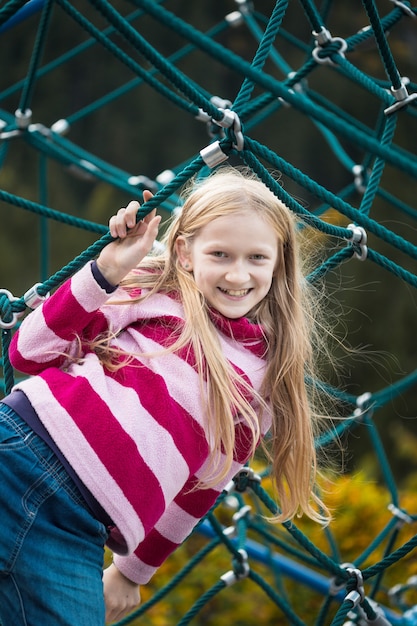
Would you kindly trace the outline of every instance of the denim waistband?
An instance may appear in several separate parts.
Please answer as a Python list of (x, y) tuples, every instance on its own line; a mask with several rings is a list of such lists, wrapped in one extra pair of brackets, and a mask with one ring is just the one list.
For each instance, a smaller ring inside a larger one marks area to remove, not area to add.
[[(88, 510), (87, 504), (80, 491), (70, 476), (65, 470), (55, 453), (18, 413), (14, 409), (4, 402), (0, 400), (0, 422), (2, 426), (3, 436), (6, 427), (10, 437), (20, 438), (21, 444), (16, 446), (12, 440), (12, 444), (17, 449), (22, 449), (26, 447), (32, 451), (46, 471), (52, 471), (53, 475), (59, 478), (60, 483), (70, 495), (75, 502)], [(7, 440), (2, 444), (7, 446), (8, 442)]]
[(12, 420), (20, 432), (27, 434), (33, 433), (42, 440), (55, 455), (64, 468), (81, 498), (81, 502), (89, 511), (92, 515), (107, 527), (113, 526), (113, 522), (101, 506), (87, 488), (78, 477), (76, 473), (63, 456), (50, 437), (30, 403), (23, 392), (18, 391), (11, 394), (5, 398), (0, 402), (0, 408), (9, 409), (8, 414), (9, 419)]

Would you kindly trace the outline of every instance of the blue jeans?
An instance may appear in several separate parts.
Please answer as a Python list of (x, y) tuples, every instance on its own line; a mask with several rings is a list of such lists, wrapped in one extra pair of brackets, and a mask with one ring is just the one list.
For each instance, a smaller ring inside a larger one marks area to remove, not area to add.
[(53, 452), (12, 409), (0, 403), (0, 622), (2, 626), (103, 626), (105, 622), (102, 575), (104, 549), (107, 533), (106, 527), (91, 515), (79, 491)]

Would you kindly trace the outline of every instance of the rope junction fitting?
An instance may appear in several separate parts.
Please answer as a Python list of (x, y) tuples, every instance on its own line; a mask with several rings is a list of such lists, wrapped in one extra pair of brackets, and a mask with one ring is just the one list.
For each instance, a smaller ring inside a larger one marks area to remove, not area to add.
[(366, 260), (367, 256), (367, 234), (364, 228), (360, 226), (353, 224), (349, 224), (347, 227), (348, 230), (352, 231), (353, 235), (349, 240), (355, 249), (354, 256), (358, 259), (362, 261)]
[(237, 473), (233, 479), (225, 486), (224, 490), (228, 495), (236, 491), (239, 493), (244, 493), (249, 486), (250, 481), (261, 483), (261, 477), (250, 467), (242, 467)]
[(228, 159), (228, 155), (222, 150), (219, 141), (215, 141), (204, 148), (200, 151), (200, 155), (208, 167), (212, 169), (223, 162)]
[[(12, 310), (11, 303), (20, 300), (20, 298), (13, 296), (11, 292), (7, 289), (1, 288), (0, 291), (0, 308), (1, 312), (0, 319), (0, 327), (4, 329), (11, 329), (15, 327), (17, 323), (19, 318), (23, 315), (23, 312), (16, 312)], [(11, 318), (7, 322), (5, 318)]]
[[(8, 289), (0, 288), (0, 327), (4, 329), (11, 329), (15, 327), (20, 317), (24, 316), (24, 311), (13, 311), (12, 303), (14, 302), (21, 301), (21, 299), (14, 296)], [(49, 291), (46, 295), (41, 295), (39, 292), (39, 288), (43, 286), (42, 283), (37, 283), (26, 291), (22, 298), (27, 307), (34, 309), (47, 299), (50, 295)]]
[(353, 602), (354, 606), (364, 601), (365, 597), (364, 582), (362, 572), (357, 568), (348, 566), (344, 569), (350, 574), (351, 578), (354, 578), (356, 582), (356, 588), (350, 591), (346, 596), (345, 600), (349, 600)]
[[(342, 57), (345, 58), (344, 54), (347, 49), (347, 43), (342, 37), (332, 37), (330, 31), (323, 26), (320, 32), (313, 31), (312, 33), (315, 38), (316, 47), (312, 50), (312, 55), (315, 61), (320, 64), (329, 63), (327, 64), (335, 65), (334, 61), (331, 59), (331, 55), (338, 54)], [(331, 49), (327, 46), (336, 42), (339, 46), (338, 50)]]
[[(210, 137), (216, 137), (219, 135), (218, 130), (229, 129), (233, 132), (234, 140), (232, 147), (241, 152), (244, 147), (244, 139), (240, 119), (236, 112), (231, 110), (232, 103), (229, 99), (224, 99), (218, 96), (213, 96), (210, 101), (223, 115), (219, 121), (215, 119), (202, 109), (200, 109), (196, 119), (205, 122), (208, 128), (208, 133)], [(207, 165), (212, 169), (227, 159), (228, 155), (221, 149), (219, 141), (216, 141), (200, 151), (201, 156)], [(224, 131), (222, 135), (224, 138)]]
[(251, 512), (252, 508), (250, 505), (246, 505), (242, 507), (233, 515), (232, 520), (236, 523), (243, 519)]
[(373, 600), (367, 597), (366, 600), (372, 613), (372, 617), (368, 616), (365, 611), (360, 605), (356, 607), (355, 611), (349, 611), (347, 616), (350, 619), (342, 625), (345, 626), (391, 626), (391, 622), (387, 620), (381, 607)]
[(416, 14), (414, 13), (410, 7), (400, 0), (390, 0), (393, 4), (402, 9), (402, 10), (406, 15), (415, 19), (417, 18)]
[(389, 115), (407, 106), (412, 102), (417, 99), (417, 93), (409, 94), (406, 85), (407, 80), (402, 79), (401, 83), (401, 87), (397, 89), (391, 87), (390, 92), (395, 97), (396, 101), (395, 103), (384, 109), (385, 115)]
[(232, 145), (237, 151), (242, 151), (244, 147), (244, 139), (242, 131), (241, 123), (239, 117), (236, 112), (229, 109), (228, 108), (224, 109), (220, 108), (219, 110), (223, 112), (223, 118), (220, 120), (213, 120), (214, 123), (222, 128), (231, 129), (234, 135), (235, 141)]
[(42, 287), (42, 283), (37, 283), (28, 290), (24, 294), (23, 298), (27, 306), (32, 309), (35, 309), (47, 299), (48, 299), (50, 295), (49, 291), (46, 295), (39, 294), (39, 287)]
[(393, 604), (401, 609), (405, 608), (404, 594), (411, 589), (416, 590), (417, 588), (417, 576), (414, 575), (408, 578), (405, 584), (397, 584), (392, 587), (388, 591), (388, 595)]
[(390, 503), (387, 508), (392, 514), (392, 515), (398, 519), (398, 525), (396, 525), (400, 528), (405, 524), (410, 524), (414, 521), (410, 515), (409, 515), (404, 511), (392, 503)]
[(356, 402), (356, 407), (353, 414), (356, 419), (364, 416), (364, 415), (369, 409), (370, 405), (369, 401), (371, 400), (372, 396), (371, 392), (366, 392), (357, 397)]
[(16, 125), (19, 129), (23, 130), (27, 128), (31, 124), (32, 120), (32, 112), (30, 109), (26, 109), (24, 112), (20, 109), (15, 110), (15, 119)]
[(354, 183), (356, 188), (359, 193), (363, 194), (366, 190), (368, 178), (368, 173), (362, 165), (357, 164), (352, 167), (352, 173), (354, 177)]
[(228, 587), (245, 578), (249, 575), (250, 571), (250, 567), (248, 561), (248, 555), (245, 549), (239, 549), (238, 553), (233, 561), (234, 565), (233, 569), (227, 572), (220, 577), (224, 584)]
[(237, 510), (232, 517), (233, 524), (225, 528), (222, 533), (224, 536), (229, 538), (237, 536), (237, 525), (241, 522), (246, 520), (250, 513), (253, 508), (249, 505), (244, 505)]
[(70, 128), (70, 125), (66, 119), (58, 119), (51, 127), (51, 131), (57, 134), (62, 136), (68, 133)]

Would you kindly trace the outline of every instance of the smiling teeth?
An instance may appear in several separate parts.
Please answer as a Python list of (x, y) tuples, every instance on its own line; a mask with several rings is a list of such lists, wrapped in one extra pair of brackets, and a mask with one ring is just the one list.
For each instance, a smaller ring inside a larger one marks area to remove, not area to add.
[(221, 289), (222, 292), (226, 293), (231, 296), (240, 297), (246, 295), (249, 291), (249, 289), (233, 290), (231, 290)]

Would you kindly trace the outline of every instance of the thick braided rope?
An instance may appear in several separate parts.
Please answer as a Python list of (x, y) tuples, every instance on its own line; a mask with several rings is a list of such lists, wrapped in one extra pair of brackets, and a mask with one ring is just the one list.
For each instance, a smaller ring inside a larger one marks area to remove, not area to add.
[[(391, 146), (391, 141), (390, 134), (393, 130), (394, 123), (390, 119), (386, 126), (384, 138), (381, 142), (383, 150), (379, 152), (375, 151), (378, 157), (370, 177), (361, 206), (362, 219), (368, 216), (369, 212), (369, 208), (375, 195), (380, 192), (378, 186), (380, 178), (385, 161), (399, 164), (402, 158), (406, 159), (407, 157), (396, 150), (395, 146)], [(358, 72), (349, 62), (338, 55), (336, 47), (329, 46), (326, 53), (333, 57), (336, 62), (338, 72), (341, 71), (347, 76), (366, 86), (369, 91), (380, 97), (382, 102), (391, 102), (390, 96), (385, 91), (382, 86), (380, 87), (360, 72)], [(257, 146), (256, 142), (251, 143), (250, 138), (245, 138), (245, 148), (249, 148), (241, 155), (246, 162), (254, 165), (262, 179), (268, 180), (254, 155), (258, 154), (259, 156), (269, 158), (270, 155), (265, 147)], [(405, 280), (415, 285), (415, 277), (390, 261), (386, 259), (374, 251), (370, 250), (369, 258)], [(289, 611), (281, 599), (260, 577), (258, 581), (256, 573), (250, 572), (249, 577), (262, 587), (267, 594), (273, 599), (292, 623), (298, 623), (298, 618), (289, 607)], [(308, 550), (311, 548), (314, 563), (319, 562), (323, 567), (328, 568), (333, 572), (337, 571), (339, 576), (341, 575), (338, 564), (335, 564), (335, 571), (330, 565), (331, 561), (327, 561), (326, 558), (320, 557), (320, 552), (315, 550), (309, 542), (304, 540), (295, 532), (294, 535), (303, 547)], [(346, 249), (335, 255), (326, 263), (322, 267), (316, 270), (317, 276), (336, 266), (340, 262), (352, 256), (353, 251), (348, 245)], [(190, 610), (187, 619), (190, 620), (196, 615), (210, 598), (220, 592), (224, 587), (223, 583), (218, 583)], [(368, 577), (380, 576), (385, 567), (389, 567), (395, 560), (391, 553), (379, 564), (379, 568), (375, 570), (371, 569), (368, 570)], [(313, 221), (314, 225), (317, 229), (321, 225), (321, 229), (328, 234), (348, 239), (350, 234), (346, 232), (346, 229), (339, 229), (335, 228), (328, 231), (326, 226), (322, 226), (321, 220)], [(310, 18), (316, 29), (320, 28), (322, 24), (321, 16), (315, 12), (314, 5), (304, 1), (306, 12), (310, 11)], [(248, 84), (249, 80), (255, 84), (261, 84), (266, 79), (257, 74), (263, 62), (259, 61), (259, 65), (252, 63), (252, 68), (253, 72), (248, 72)], [(391, 531), (397, 522), (394, 518), (387, 526), (378, 538), (369, 547), (368, 552), (372, 552), (377, 543)], [(335, 619), (334, 624), (339, 624), (346, 616), (352, 605), (349, 601), (345, 601)], [(191, 166), (183, 180), (187, 180), (188, 175), (192, 175), (201, 169), (204, 165), (203, 161), (198, 157), (193, 163), (195, 167)], [(396, 394), (394, 387), (381, 391), (377, 403), (383, 404), (391, 394)], [(298, 77), (307, 76), (309, 72), (314, 70), (315, 64), (310, 58), (306, 63), (302, 71), (299, 71)], [(368, 130), (356, 125), (355, 121), (349, 121), (349, 129), (353, 127), (358, 129), (358, 134), (365, 143), (360, 145), (365, 146), (366, 142), (364, 138), (367, 134)], [(29, 135), (33, 140), (33, 145), (40, 149), (47, 150), (41, 137), (34, 135)], [(330, 122), (329, 127), (336, 131), (338, 122), (341, 118), (335, 110), (332, 115), (334, 116), (335, 120), (329, 115)], [(317, 118), (319, 124), (324, 123), (325, 117), (330, 111), (324, 106), (319, 106), (320, 114)], [(97, 249), (93, 247), (90, 248), (86, 258), (93, 254), (107, 243), (107, 239), (105, 237), (97, 243)], [(399, 554), (401, 559), (416, 544), (411, 541), (406, 544), (407, 548), (403, 545), (403, 550), (393, 554)], [(306, 189), (309, 186), (321, 198), (321, 190), (319, 186), (315, 187), (314, 181), (310, 181), (303, 178), (303, 182), (307, 183)], [(250, 116), (252, 111), (256, 111), (254, 103), (247, 103), (247, 106), (242, 107), (242, 115), (247, 114)], [(346, 210), (345, 214), (358, 216), (358, 211), (346, 203), (338, 207), (343, 206)], [(398, 385), (397, 390), (401, 387), (414, 384), (416, 379), (414, 374), (409, 376), (407, 381), (405, 379), (403, 385)], [(397, 502), (396, 498), (395, 485), (392, 480), (388, 480), (394, 503)], [(399, 238), (393, 237), (396, 246), (400, 249), (405, 249), (404, 241)], [(260, 98), (256, 105), (259, 111), (262, 109), (267, 98)], [(237, 549), (226, 540), (225, 545), (234, 555)], [(9, 307), (9, 313), (12, 314), (15, 303), (6, 302), (4, 306)], [(390, 20), (395, 15), (398, 20), (401, 9), (397, 8), (392, 12)], [(331, 194), (323, 194), (330, 205), (334, 204), (335, 195), (330, 203)], [(223, 145), (224, 150), (229, 154), (233, 153), (226, 141)], [(6, 330), (3, 334), (6, 342), (2, 341), (4, 347), (7, 343), (10, 333)], [(288, 89), (298, 81), (291, 82), (289, 79), (285, 84), (285, 89)], [(241, 534), (240, 541), (246, 534), (246, 530), (244, 526), (240, 525)], [(327, 133), (328, 138), (336, 147), (337, 143), (329, 132)], [(275, 91), (269, 98), (276, 98), (276, 92), (280, 91), (276, 84), (274, 87)], [(386, 549), (390, 551), (393, 545), (393, 535)], [(161, 65), (161, 69), (169, 73), (173, 69)], [(65, 273), (58, 278), (57, 285), (66, 277)], [(306, 212), (305, 219), (311, 223), (311, 215)], [(385, 231), (378, 231), (378, 236), (384, 239)], [(77, 259), (82, 259), (78, 262), (81, 266), (85, 261), (81, 254)], [(305, 99), (307, 109), (310, 105), (304, 94), (299, 94)], [(363, 223), (373, 227), (372, 220), (367, 222), (365, 218)], [(178, 76), (174, 71), (173, 76), (173, 82), (178, 81)], [(407, 252), (412, 256), (416, 253), (411, 247)], [(408, 172), (415, 174), (414, 163)], [(379, 142), (379, 137), (375, 135), (372, 137), (375, 142)], [(160, 194), (159, 199), (159, 203), (163, 201), (164, 194)], [(149, 210), (152, 208), (148, 203), (143, 211)], [(70, 274), (77, 269), (77, 263), (74, 264), (75, 269), (70, 269)], [(291, 103), (294, 107), (297, 103), (297, 97)], [(217, 109), (210, 109), (214, 114), (218, 115)], [(288, 92), (288, 102), (292, 97), (291, 92)], [(373, 614), (371, 609), (368, 614), (373, 620)], [(193, 112), (196, 110), (191, 106), (188, 112)], [(404, 206), (405, 210), (412, 212), (411, 208)], [(389, 469), (384, 471), (389, 479)], [(203, 48), (208, 44), (202, 37), (201, 42), (205, 41)], [(235, 59), (229, 61), (232, 68)], [(170, 192), (178, 188), (175, 184), (172, 190), (170, 187)], [(374, 401), (378, 394), (373, 394), (372, 399)], [(204, 101), (207, 105), (207, 97), (205, 94)], [(243, 101), (246, 97), (243, 91), (242, 99)], [(392, 243), (391, 239), (387, 236), (386, 240)], [(346, 158), (346, 165), (349, 166), (349, 160)], [(391, 161), (385, 157), (390, 154)], [(271, 159), (275, 166), (277, 160)], [(221, 46), (217, 49), (220, 55)], [(264, 499), (264, 503), (268, 504), (268, 500)], [(203, 102), (198, 97), (198, 102)], [(370, 227), (369, 232), (374, 232)], [(324, 117), (320, 121), (320, 115)], [(344, 156), (341, 152), (341, 160)], [(19, 205), (19, 199), (15, 204)], [(245, 63), (242, 67), (242, 74)], [(384, 20), (384, 24), (389, 23)], [(237, 71), (241, 71), (236, 66)], [(195, 96), (191, 96), (192, 101)], [(325, 612), (323, 610), (323, 620)], [(192, 90), (187, 91), (191, 94)], [(49, 152), (52, 156), (53, 151)], [(292, 173), (296, 173), (294, 169)], [(189, 623), (185, 621), (181, 623)], [(376, 446), (378, 449), (378, 442)]]

